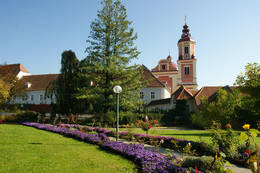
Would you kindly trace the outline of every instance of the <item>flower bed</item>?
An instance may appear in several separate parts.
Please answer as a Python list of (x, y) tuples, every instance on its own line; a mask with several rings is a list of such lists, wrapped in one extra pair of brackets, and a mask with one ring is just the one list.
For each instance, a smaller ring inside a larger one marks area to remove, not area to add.
[[(128, 140), (132, 140), (132, 136), (137, 141), (143, 143), (149, 144), (151, 145), (156, 144), (161, 146), (162, 147), (172, 149), (177, 151), (183, 148), (188, 144), (192, 145), (191, 146), (191, 150), (196, 151), (196, 154), (200, 156), (204, 155), (213, 156), (215, 155), (215, 151), (214, 151), (210, 148), (208, 144), (185, 140), (179, 139), (173, 137), (163, 136), (155, 136), (151, 135), (134, 133), (130, 133), (126, 131), (123, 131), (119, 133), (120, 138), (122, 138)], [(89, 132), (94, 131), (98, 133), (103, 133), (107, 135), (107, 136), (111, 136), (115, 137), (114, 131), (103, 128), (97, 127), (89, 127), (87, 126), (82, 129)]]
[[(188, 169), (179, 167), (170, 162), (166, 157), (158, 153), (144, 149), (144, 146), (140, 144), (127, 144), (120, 142), (113, 142), (109, 140), (106, 134), (112, 133), (110, 131), (102, 128), (96, 129), (100, 133), (87, 134), (78, 130), (72, 130), (68, 128), (59, 127), (55, 126), (47, 125), (36, 123), (32, 123), (24, 122), (23, 125), (34, 127), (40, 129), (49, 131), (61, 134), (67, 137), (71, 137), (76, 139), (90, 143), (99, 145), (100, 147), (116, 153), (118, 153), (132, 160), (141, 167), (142, 172), (158, 172), (162, 173), (175, 172), (182, 173), (187, 172)], [(192, 169), (190, 172), (199, 172)], [(90, 128), (88, 129), (94, 132), (94, 129)]]

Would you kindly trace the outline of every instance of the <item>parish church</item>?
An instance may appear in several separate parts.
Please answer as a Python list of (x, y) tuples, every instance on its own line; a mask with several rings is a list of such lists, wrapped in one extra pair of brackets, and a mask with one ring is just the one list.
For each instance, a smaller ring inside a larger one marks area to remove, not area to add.
[(195, 41), (191, 36), (188, 25), (187, 25), (185, 21), (185, 25), (183, 27), (181, 38), (179, 39), (177, 43), (178, 49), (178, 57), (177, 64), (173, 63), (173, 59), (170, 55), (165, 59), (163, 59), (159, 60), (158, 65), (154, 68), (151, 70), (153, 75), (160, 81), (165, 85), (169, 87), (171, 92), (172, 93), (173, 93), (181, 86), (183, 86), (189, 89), (197, 89), (196, 65), (195, 50)]

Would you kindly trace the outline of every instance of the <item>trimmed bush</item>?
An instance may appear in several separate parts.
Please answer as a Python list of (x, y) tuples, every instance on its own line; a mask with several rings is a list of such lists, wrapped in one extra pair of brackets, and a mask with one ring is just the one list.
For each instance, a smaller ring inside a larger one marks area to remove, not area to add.
[(23, 111), (25, 112), (21, 112), (16, 114), (15, 113), (11, 115), (1, 115), (0, 118), (3, 122), (21, 122), (25, 121), (30, 122), (35, 122), (39, 119), (37, 118), (41, 115), (39, 113), (32, 111)]
[(203, 170), (205, 172), (210, 172), (210, 168), (212, 163), (214, 159), (213, 157), (207, 156), (203, 156), (201, 157), (189, 157), (185, 158), (182, 164), (183, 167), (193, 167), (193, 169), (196, 165), (199, 170)]
[(20, 113), (16, 115), (18, 123), (19, 122), (25, 122), (23, 121), (32, 122), (36, 122), (38, 120), (38, 116), (40, 116), (40, 114), (36, 112), (32, 111), (25, 111), (27, 112)]

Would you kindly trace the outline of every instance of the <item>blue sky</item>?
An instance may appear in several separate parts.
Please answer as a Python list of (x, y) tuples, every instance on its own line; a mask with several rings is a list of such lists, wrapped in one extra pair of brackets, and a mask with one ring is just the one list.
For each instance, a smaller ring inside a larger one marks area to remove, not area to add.
[[(222, 85), (232, 85), (240, 72), (244, 71), (244, 66), (250, 62), (256, 62), (260, 63), (260, 15), (259, 10), (260, 4), (260, 0), (220, 0), (216, 1), (198, 0), (188, 0), (184, 1), (170, 0), (129, 0), (123, 2), (127, 10), (129, 20), (133, 22), (133, 26), (138, 35), (138, 38), (135, 43), (141, 52), (139, 58), (135, 63), (146, 65), (149, 69), (155, 67), (160, 59), (168, 57), (169, 51), (174, 61), (177, 64), (177, 42), (181, 35), (182, 27), (184, 23), (184, 16), (187, 16), (187, 24), (189, 25), (192, 36), (197, 42), (195, 49), (195, 55), (197, 59), (197, 76), (199, 87), (203, 86)], [(0, 64), (5, 63), (21, 63), (33, 74), (59, 73), (60, 67), (61, 53), (65, 50), (72, 49), (80, 60), (86, 57), (85, 49), (87, 45), (86, 42), (90, 32), (90, 24), (96, 18), (97, 10), (101, 9), (100, 0), (15, 0), (0, 0)]]

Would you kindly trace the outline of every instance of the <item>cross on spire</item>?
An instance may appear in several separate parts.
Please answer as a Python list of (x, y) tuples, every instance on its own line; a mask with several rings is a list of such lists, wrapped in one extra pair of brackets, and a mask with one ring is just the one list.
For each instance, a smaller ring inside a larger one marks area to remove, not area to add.
[(185, 26), (186, 24), (186, 17), (185, 15), (184, 22), (185, 20)]

